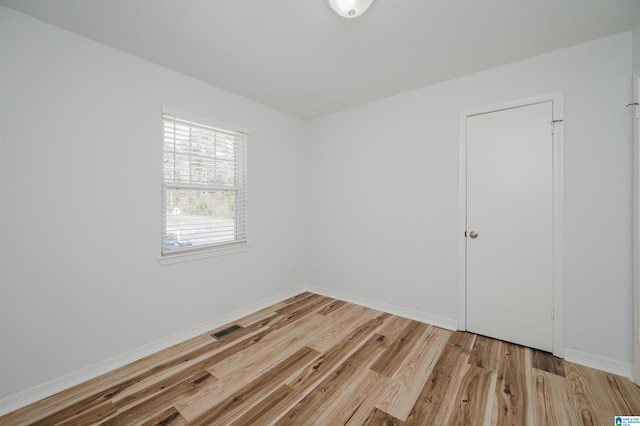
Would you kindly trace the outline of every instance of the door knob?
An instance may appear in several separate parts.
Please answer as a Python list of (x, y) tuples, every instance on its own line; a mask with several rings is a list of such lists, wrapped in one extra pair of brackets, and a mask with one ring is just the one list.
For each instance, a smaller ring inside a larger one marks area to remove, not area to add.
[(478, 237), (478, 233), (475, 231), (471, 231), (469, 234), (470, 238), (474, 239)]

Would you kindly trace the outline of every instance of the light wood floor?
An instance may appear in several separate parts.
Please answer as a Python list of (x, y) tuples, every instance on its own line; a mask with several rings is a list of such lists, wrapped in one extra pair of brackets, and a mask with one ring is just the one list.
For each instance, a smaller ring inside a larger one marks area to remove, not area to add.
[(211, 334), (228, 329), (232, 324), (183, 343), (36, 403), (0, 418), (0, 425), (34, 424), (41, 425), (262, 425), (518, 425), (614, 425), (614, 415), (640, 415), (640, 389), (625, 378), (567, 362), (542, 352), (465, 332), (454, 332), (311, 293), (304, 293), (239, 320), (235, 329), (215, 339)]

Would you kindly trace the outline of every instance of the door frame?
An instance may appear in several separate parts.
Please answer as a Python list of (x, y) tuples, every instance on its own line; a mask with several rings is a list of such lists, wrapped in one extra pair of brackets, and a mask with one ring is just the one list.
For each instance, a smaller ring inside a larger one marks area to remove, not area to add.
[(466, 122), (468, 117), (546, 102), (552, 102), (552, 122), (549, 123), (552, 134), (553, 154), (553, 208), (552, 227), (553, 291), (552, 310), (549, 314), (553, 316), (553, 355), (564, 358), (564, 239), (563, 208), (564, 204), (563, 189), (563, 109), (563, 92), (557, 92), (544, 95), (513, 101), (470, 109), (460, 113), (459, 136), (459, 188), (458, 233), (458, 330), (466, 331), (467, 327), (466, 308), (467, 256), (466, 252), (467, 196), (467, 151)]
[(640, 125), (639, 121), (640, 117), (640, 108), (637, 104), (640, 100), (640, 76), (637, 72), (633, 72), (633, 103), (627, 106), (632, 106), (633, 114), (633, 185), (633, 296), (633, 346), (633, 379), (636, 384), (640, 384)]

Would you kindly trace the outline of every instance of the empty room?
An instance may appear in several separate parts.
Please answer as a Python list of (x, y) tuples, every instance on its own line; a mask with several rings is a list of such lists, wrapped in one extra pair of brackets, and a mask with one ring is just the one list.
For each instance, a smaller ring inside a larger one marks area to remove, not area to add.
[(640, 4), (638, 0), (262, 0), (0, 0), (0, 425), (622, 425), (640, 421)]

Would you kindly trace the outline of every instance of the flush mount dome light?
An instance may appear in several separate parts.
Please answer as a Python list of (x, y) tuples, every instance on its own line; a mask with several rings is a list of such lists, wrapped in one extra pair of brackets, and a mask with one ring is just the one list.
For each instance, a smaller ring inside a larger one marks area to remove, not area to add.
[(330, 5), (335, 12), (339, 15), (345, 18), (354, 18), (359, 16), (365, 12), (369, 8), (373, 1), (374, 0), (328, 0)]

